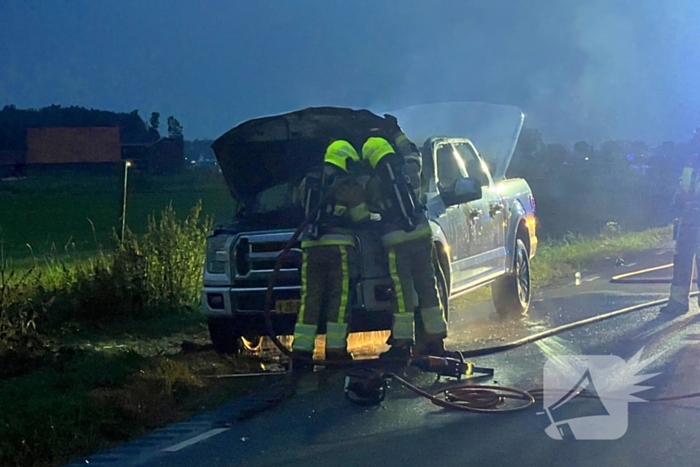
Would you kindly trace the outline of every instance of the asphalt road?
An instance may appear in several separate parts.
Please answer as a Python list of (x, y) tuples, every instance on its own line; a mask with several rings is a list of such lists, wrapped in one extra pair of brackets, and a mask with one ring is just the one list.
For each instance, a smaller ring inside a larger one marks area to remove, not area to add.
[[(544, 432), (550, 421), (540, 402), (526, 411), (509, 414), (485, 415), (446, 411), (394, 384), (385, 402), (380, 407), (366, 408), (349, 404), (342, 396), (342, 375), (322, 371), (300, 380), (296, 395), (275, 409), (243, 422), (235, 420), (245, 401), (237, 401), (216, 411), (165, 429), (116, 449), (81, 460), (74, 465), (147, 466), (209, 466), (442, 465), (542, 465), (590, 466), (613, 465), (655, 466), (659, 465), (700, 466), (700, 398), (673, 402), (630, 402), (627, 431), (619, 440), (553, 440)], [(492, 380), (479, 381), (530, 389), (542, 386), (544, 365), (549, 357), (568, 354), (615, 355), (627, 360), (644, 347), (643, 358), (658, 357), (641, 373), (661, 373), (642, 384), (653, 387), (636, 395), (642, 398), (661, 397), (700, 391), (700, 347), (700, 314), (694, 302), (689, 314), (672, 320), (659, 319), (656, 307), (577, 329), (501, 354), (477, 359), (475, 363), (497, 369)], [(467, 349), (500, 344), (565, 323), (667, 296), (669, 284), (612, 284), (609, 280), (613, 274), (669, 262), (671, 253), (660, 249), (630, 261), (627, 266), (585, 274), (581, 285), (566, 283), (536, 293), (529, 318), (519, 322), (500, 322), (489, 304), (469, 309), (461, 308), (459, 299), (452, 304), (450, 349)], [(569, 416), (588, 416), (598, 400), (576, 400), (568, 404)], [(432, 377), (409, 371), (410, 380), (426, 388), (432, 384)]]

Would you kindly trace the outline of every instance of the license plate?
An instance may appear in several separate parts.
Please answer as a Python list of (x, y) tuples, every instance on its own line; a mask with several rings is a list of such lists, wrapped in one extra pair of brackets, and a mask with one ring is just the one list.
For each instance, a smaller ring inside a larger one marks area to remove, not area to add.
[(275, 308), (276, 312), (281, 313), (297, 314), (300, 312), (301, 304), (301, 300), (277, 300), (275, 303)]

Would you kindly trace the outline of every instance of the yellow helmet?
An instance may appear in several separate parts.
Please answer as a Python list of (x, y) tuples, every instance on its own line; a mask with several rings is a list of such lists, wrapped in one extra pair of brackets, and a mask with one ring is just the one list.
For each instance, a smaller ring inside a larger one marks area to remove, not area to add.
[(336, 140), (328, 146), (324, 158), (324, 162), (334, 165), (346, 172), (348, 171), (348, 158), (355, 162), (359, 162), (360, 158), (356, 150), (348, 141), (342, 140)]
[(362, 156), (364, 160), (368, 161), (371, 167), (375, 168), (379, 161), (386, 155), (395, 153), (394, 149), (386, 139), (379, 137), (369, 137), (363, 146), (362, 151)]

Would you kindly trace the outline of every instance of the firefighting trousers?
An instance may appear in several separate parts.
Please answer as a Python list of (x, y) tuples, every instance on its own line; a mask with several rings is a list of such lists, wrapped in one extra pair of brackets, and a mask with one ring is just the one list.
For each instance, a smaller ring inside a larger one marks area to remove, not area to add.
[(320, 323), (325, 319), (326, 325), (326, 350), (341, 351), (346, 350), (348, 329), (345, 319), (351, 305), (351, 284), (355, 275), (356, 251), (354, 247), (343, 245), (327, 245), (304, 248), (301, 275), (301, 307), (295, 328), (293, 346), (293, 351), (313, 352), (315, 340)]
[[(675, 302), (681, 305), (686, 309), (689, 305), (689, 297), (693, 274), (694, 266), (699, 252), (700, 228), (700, 213), (693, 211), (683, 217), (680, 222), (673, 261), (673, 278), (670, 293), (669, 302)], [(700, 287), (700, 277), (698, 280), (698, 287)]]
[(391, 340), (394, 345), (414, 342), (414, 311), (416, 307), (420, 307), (420, 314), (423, 327), (421, 334), (425, 341), (441, 340), (447, 337), (447, 326), (442, 309), (436, 281), (436, 276), (433, 263), (433, 244), (430, 236), (425, 236), (387, 246), (390, 272), (394, 287), (397, 305), (393, 320)]

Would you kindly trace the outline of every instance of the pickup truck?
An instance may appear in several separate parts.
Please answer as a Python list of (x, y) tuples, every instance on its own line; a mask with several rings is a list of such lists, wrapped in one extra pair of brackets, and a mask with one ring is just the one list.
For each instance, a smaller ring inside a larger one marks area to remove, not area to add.
[[(517, 107), (471, 102), (454, 103), (419, 105), (390, 112), (410, 139), (421, 146), (423, 166), (421, 190), (433, 230), (438, 287), (449, 319), (448, 299), (490, 284), (495, 308), (501, 317), (510, 318), (525, 314), (530, 306), (530, 261), (537, 249), (535, 202), (526, 180), (504, 178), (523, 124), (524, 115)], [(207, 239), (201, 304), (216, 351), (231, 354), (269, 334), (263, 313), (266, 290), (278, 257), (303, 217), (298, 186), (309, 169), (320, 162), (326, 146), (334, 139), (344, 138), (360, 149), (367, 136), (382, 135), (383, 119), (378, 112), (335, 107), (317, 107), (246, 121), (219, 137), (212, 146), (238, 210), (231, 223), (218, 226)], [(348, 319), (351, 332), (390, 329), (393, 291), (381, 245), (371, 223), (356, 231), (359, 248), (359, 275), (354, 279), (353, 308)], [(301, 251), (296, 244), (283, 261), (274, 286), (273, 331), (276, 335), (292, 335), (300, 303), (300, 279)]]

